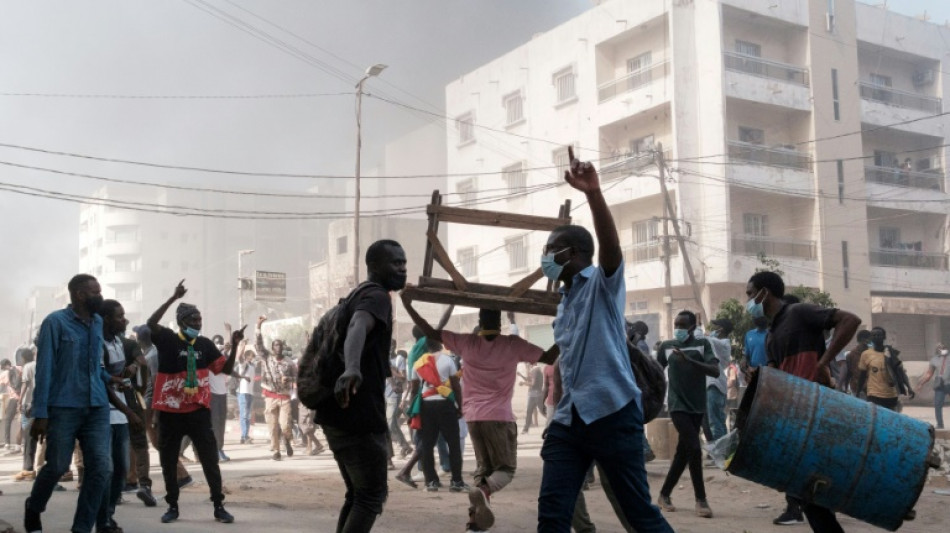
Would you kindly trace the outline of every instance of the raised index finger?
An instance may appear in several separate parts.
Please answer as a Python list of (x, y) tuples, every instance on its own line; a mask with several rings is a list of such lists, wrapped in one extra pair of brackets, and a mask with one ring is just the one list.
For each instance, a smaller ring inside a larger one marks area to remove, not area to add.
[(569, 161), (573, 162), (575, 159), (574, 153), (572, 144), (567, 147), (568, 149)]
[(184, 281), (186, 280), (184, 279), (183, 279), (179, 282), (178, 286), (180, 287), (183, 286)]

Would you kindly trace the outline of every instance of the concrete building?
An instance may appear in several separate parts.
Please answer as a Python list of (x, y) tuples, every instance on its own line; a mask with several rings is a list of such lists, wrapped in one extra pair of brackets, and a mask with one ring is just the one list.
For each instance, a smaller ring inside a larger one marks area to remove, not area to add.
[(54, 311), (64, 308), (69, 302), (69, 294), (65, 284), (61, 287), (34, 286), (31, 290), (26, 302), (26, 316), (28, 322), (25, 329), (23, 340), (36, 338), (41, 324), (45, 317)]
[[(567, 162), (565, 146), (573, 143), (580, 157), (598, 162), (625, 252), (629, 315), (647, 319), (663, 337), (670, 331), (666, 307), (698, 309), (685, 270), (693, 271), (707, 316), (729, 297), (744, 300), (744, 283), (760, 264), (759, 253), (778, 261), (788, 283), (827, 290), (841, 308), (856, 311), (867, 325), (883, 325), (908, 359), (925, 360), (939, 340), (950, 338), (950, 280), (947, 232), (950, 207), (945, 170), (950, 119), (942, 112), (950, 81), (944, 63), (950, 51), (950, 29), (850, 0), (638, 0), (608, 0), (447, 85), (447, 115), (453, 119), (448, 143), (449, 189), (486, 208), (551, 215), (565, 198), (574, 200), (576, 222), (591, 227), (581, 196), (565, 185), (535, 190), (560, 181)], [(546, 235), (511, 231), (500, 234), (450, 228), (450, 252), (477, 281), (509, 285), (537, 266)], [(687, 266), (672, 239), (670, 297), (665, 289), (662, 195), (654, 153), (660, 144), (671, 171), (668, 186), (691, 261)], [(487, 201), (501, 188), (514, 195), (504, 200)]]

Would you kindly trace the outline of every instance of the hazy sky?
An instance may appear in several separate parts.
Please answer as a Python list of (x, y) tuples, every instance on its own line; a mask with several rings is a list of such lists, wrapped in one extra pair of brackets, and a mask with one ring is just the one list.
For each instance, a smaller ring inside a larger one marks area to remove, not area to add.
[[(353, 84), (365, 67), (379, 62), (390, 65), (379, 80), (372, 80), (367, 89), (435, 112), (442, 108), (445, 83), (589, 8), (590, 0), (324, 0), (318, 1), (286, 0), (88, 0), (0, 0), (0, 94), (0, 143), (160, 163), (275, 172), (352, 174), (354, 151)], [(0, 263), (0, 330), (19, 327), (28, 290), (35, 285), (63, 285), (78, 263), (78, 205), (59, 201), (27, 197), (0, 190), (0, 220), (7, 259)], [(232, 186), (241, 189), (300, 186), (300, 181), (237, 177), (230, 178), (79, 160), (0, 147), (0, 182), (87, 195), (103, 183), (10, 167), (2, 163), (25, 164), (124, 179)], [(364, 101), (364, 164), (371, 166), (386, 142), (433, 119), (370, 98)], [(283, 99), (167, 99), (13, 97), (10, 93), (165, 96), (340, 93), (344, 95)], [(950, 20), (950, 2), (943, 0), (890, 0), (891, 10), (917, 16), (926, 10), (935, 23)], [(278, 38), (299, 51), (279, 50), (267, 42)]]

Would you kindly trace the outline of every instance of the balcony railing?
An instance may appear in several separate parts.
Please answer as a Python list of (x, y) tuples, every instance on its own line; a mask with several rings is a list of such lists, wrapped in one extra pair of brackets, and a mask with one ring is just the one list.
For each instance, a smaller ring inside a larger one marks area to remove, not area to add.
[(903, 170), (898, 168), (892, 168), (867, 165), (865, 169), (866, 181), (883, 184), (929, 190), (945, 191), (945, 178), (942, 169), (932, 169), (924, 172)]
[(860, 95), (862, 99), (879, 102), (893, 106), (903, 108), (913, 109), (935, 114), (942, 112), (942, 100), (939, 98), (921, 95), (913, 92), (902, 91), (887, 87), (864, 82), (860, 82)]
[(728, 145), (729, 156), (731, 160), (761, 165), (792, 168), (811, 172), (811, 156), (807, 153), (784, 147), (768, 147), (763, 145), (729, 140)]
[(873, 266), (896, 267), (901, 268), (916, 268), (923, 269), (948, 271), (948, 255), (941, 253), (923, 252), (912, 250), (888, 249), (873, 249), (869, 251), (870, 259), (870, 264)]
[(728, 70), (740, 72), (760, 77), (783, 81), (809, 87), (809, 74), (808, 69), (796, 66), (768, 60), (752, 56), (730, 52), (724, 52), (724, 66)]
[(753, 235), (732, 235), (732, 249), (735, 254), (751, 256), (757, 256), (761, 254), (772, 257), (788, 257), (812, 260), (816, 259), (816, 241), (799, 240)]
[[(623, 254), (627, 262), (633, 264), (657, 260), (661, 259), (663, 251), (662, 236), (657, 236), (653, 241), (644, 243), (637, 243), (623, 247)], [(670, 256), (675, 258), (679, 252), (671, 226), (670, 231)]]
[(636, 90), (650, 84), (655, 80), (665, 78), (668, 74), (669, 61), (663, 61), (634, 71), (614, 80), (606, 82), (598, 87), (598, 101), (602, 103), (624, 93)]
[[(603, 180), (619, 178), (640, 172), (645, 168), (655, 164), (655, 151), (647, 151), (636, 153), (626, 153), (618, 155), (605, 159), (601, 167), (598, 171)], [(669, 160), (672, 156), (671, 150), (664, 150), (664, 159)]]

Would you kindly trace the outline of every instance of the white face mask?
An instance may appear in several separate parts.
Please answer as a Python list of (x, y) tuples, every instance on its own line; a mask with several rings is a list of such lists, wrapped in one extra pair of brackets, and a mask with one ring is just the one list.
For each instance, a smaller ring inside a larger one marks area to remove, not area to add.
[(948, 350), (944, 349), (945, 350), (940, 350), (940, 355), (945, 356), (948, 354)]

